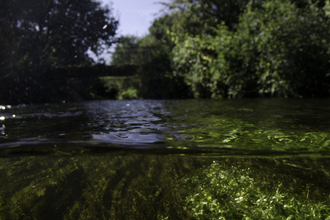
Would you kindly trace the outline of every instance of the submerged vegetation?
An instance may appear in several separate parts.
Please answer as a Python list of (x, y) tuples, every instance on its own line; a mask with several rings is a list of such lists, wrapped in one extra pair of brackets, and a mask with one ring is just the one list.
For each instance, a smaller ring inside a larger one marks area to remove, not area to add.
[(6, 219), (73, 219), (85, 219), (91, 217), (101, 219), (125, 219), (129, 218), (138, 219), (254, 219), (330, 219), (329, 180), (329, 164), (327, 160), (319, 159), (232, 159), (203, 158), (183, 157), (177, 156), (137, 155), (125, 153), (125, 157), (120, 155), (92, 157), (30, 157), (1, 159), (0, 176), (7, 181), (2, 181), (0, 193), (0, 217)]
[[(282, 160), (264, 160), (236, 161), (228, 158), (226, 163), (221, 163), (214, 161), (209, 167), (190, 177), (180, 180), (190, 191), (189, 195), (185, 198), (187, 205), (187, 209), (198, 219), (302, 219), (330, 219), (330, 215), (329, 196), (323, 195), (317, 195), (310, 191), (313, 184), (310, 182), (305, 185), (298, 182), (301, 177), (292, 174), (293, 170), (291, 166), (299, 168), (295, 171), (307, 169), (300, 166), (301, 162), (294, 161), (295, 164), (290, 164), (291, 161)], [(276, 173), (276, 169), (288, 169), (289, 172)], [(275, 171), (265, 172), (268, 168), (273, 166), (269, 164), (273, 164)], [(295, 182), (293, 185), (288, 179), (293, 178)], [(268, 163), (267, 168), (262, 166)], [(299, 192), (294, 188), (300, 188)], [(279, 174), (281, 177), (274, 177)], [(256, 165), (261, 167), (256, 169)], [(317, 198), (318, 196), (323, 199)]]
[[(0, 105), (0, 219), (192, 219), (330, 219), (330, 133), (329, 129), (330, 111), (329, 103), (315, 99), (304, 102), (289, 100), (242, 99), (236, 102), (212, 100), (159, 101), (155, 100), (86, 102), (78, 104), (44, 105)], [(227, 98), (250, 97), (328, 97), (330, 92), (330, 43), (330, 0), (278, 0), (174, 0), (164, 4), (164, 14), (154, 20), (147, 36), (140, 38), (133, 36), (122, 36), (119, 40), (115, 35), (118, 23), (112, 14), (112, 10), (95, 1), (51, 0), (32, 2), (10, 0), (0, 2), (0, 103), (32, 103), (78, 101), (89, 99), (128, 99)], [(84, 69), (91, 74), (112, 69), (104, 64), (95, 65), (86, 53), (89, 49), (97, 54), (117, 42), (111, 65), (123, 68), (134, 65), (135, 76), (75, 77), (69, 72)], [(196, 148), (204, 153), (195, 153)], [(93, 155), (99, 148), (101, 153)]]
[(90, 218), (105, 219), (285, 219), (329, 219), (330, 211), (330, 167), (329, 152), (330, 134), (329, 130), (330, 106), (328, 100), (318, 99), (305, 100), (299, 99), (264, 99), (214, 100), (152, 100), (96, 101), (55, 105), (36, 105), (0, 106), (0, 178), (5, 181), (0, 182), (0, 219), (86, 219)]

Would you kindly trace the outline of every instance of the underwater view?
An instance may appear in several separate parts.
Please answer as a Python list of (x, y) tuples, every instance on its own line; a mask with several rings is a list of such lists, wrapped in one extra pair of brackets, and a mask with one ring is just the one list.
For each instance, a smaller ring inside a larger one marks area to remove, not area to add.
[(83, 103), (0, 106), (0, 175), (2, 180), (0, 184), (0, 219), (330, 219), (330, 126), (330, 104), (327, 99), (255, 99), (233, 100), (136, 100), (88, 101)]

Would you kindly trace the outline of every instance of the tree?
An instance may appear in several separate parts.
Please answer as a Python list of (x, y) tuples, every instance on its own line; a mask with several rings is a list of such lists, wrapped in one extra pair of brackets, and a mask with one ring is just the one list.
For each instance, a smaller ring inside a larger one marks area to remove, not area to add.
[[(111, 8), (101, 6), (101, 3), (91, 0), (47, 0), (43, 1), (31, 0), (0, 0), (0, 24), (4, 31), (0, 33), (1, 62), (0, 77), (2, 83), (7, 82), (1, 89), (0, 96), (5, 100), (11, 97), (19, 102), (27, 102), (34, 100), (38, 102), (36, 97), (40, 90), (52, 88), (51, 93), (56, 97), (65, 87), (66, 78), (60, 78), (50, 74), (55, 67), (67, 67), (71, 65), (91, 64), (92, 60), (88, 57), (87, 52), (90, 49), (98, 55), (104, 47), (110, 47), (113, 43), (117, 42), (115, 35), (118, 24), (118, 20), (114, 18)], [(39, 98), (39, 101), (47, 100), (48, 97)]]
[(115, 50), (113, 54), (112, 55), (111, 65), (121, 66), (138, 64), (139, 55), (137, 54), (138, 50), (138, 37), (132, 35), (128, 35), (126, 36), (122, 36), (119, 41), (115, 48)]
[(207, 34), (216, 35), (215, 30), (217, 26), (224, 22), (227, 27), (231, 30), (235, 30), (237, 26), (240, 14), (244, 12), (245, 7), (249, 0), (239, 0), (235, 1), (227, 0), (173, 0), (169, 3), (163, 3), (168, 11), (175, 19), (172, 27), (172, 31), (176, 33), (180, 32), (192, 36), (194, 36), (205, 33)]
[(171, 40), (171, 36), (167, 34), (168, 29), (173, 25), (174, 16), (165, 15), (162, 17), (156, 18), (149, 29), (149, 34), (141, 38), (138, 38), (134, 36), (122, 36), (120, 43), (116, 47), (113, 55), (111, 65), (138, 65), (139, 67), (137, 73), (140, 80), (140, 84), (139, 88), (134, 88), (139, 90), (139, 97), (153, 99), (176, 98), (185, 98), (190, 97), (190, 93), (188, 91), (188, 87), (185, 85), (181, 76), (174, 76), (173, 73), (171, 63), (171, 51), (174, 45)]
[(230, 29), (225, 22), (218, 26), (213, 35), (205, 32), (195, 35), (180, 33), (171, 33), (177, 43), (173, 50), (173, 59), (174, 69), (177, 73), (185, 78), (185, 82), (190, 85), (196, 97), (236, 97), (275, 96), (313, 97), (330, 96), (329, 86), (330, 80), (328, 71), (330, 67), (329, 44), (330, 40), (329, 25), (329, 19), (324, 11), (318, 4), (308, 3), (307, 7), (297, 6), (296, 1), (283, 0), (279, 1), (259, 1), (257, 6), (255, 1), (251, 1), (246, 6), (243, 13), (239, 16), (239, 21), (235, 30)]
[(100, 3), (89, 0), (78, 1), (74, 0), (55, 0), (37, 1), (33, 0), (27, 1), (18, 0), (8, 9), (6, 10), (20, 12), (12, 16), (11, 27), (21, 47), (19, 52), (23, 57), (30, 54), (32, 47), (35, 54), (40, 56), (30, 55), (32, 59), (40, 59), (41, 54), (47, 59), (51, 59), (51, 64), (59, 66), (73, 64), (79, 64), (82, 62), (90, 61), (86, 53), (89, 48), (98, 55), (102, 45), (110, 46), (116, 42), (115, 33), (119, 22), (113, 17), (110, 9), (106, 7), (101, 7)]

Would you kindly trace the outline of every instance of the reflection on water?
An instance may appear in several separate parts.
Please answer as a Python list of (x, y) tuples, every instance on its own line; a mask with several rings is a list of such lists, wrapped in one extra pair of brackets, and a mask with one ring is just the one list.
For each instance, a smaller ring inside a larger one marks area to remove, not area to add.
[[(167, 101), (163, 102), (155, 101), (133, 102), (128, 106), (122, 103), (118, 107), (110, 102), (98, 103), (100, 105), (89, 105), (91, 121), (96, 122), (96, 127), (101, 130), (93, 134), (93, 138), (100, 141), (122, 143), (157, 143), (164, 142), (173, 147), (189, 147), (193, 146), (237, 149), (242, 150), (271, 150), (291, 152), (320, 152), (325, 153), (329, 150), (330, 144), (329, 131), (330, 107), (326, 100), (306, 100), (285, 100), (275, 100), (228, 100), (224, 101), (204, 100)], [(116, 116), (115, 112), (121, 112)]]
[(147, 144), (151, 147), (161, 145), (173, 148), (210, 147), (217, 149), (250, 150), (259, 150), (304, 153), (317, 153), (328, 154), (330, 146), (329, 130), (330, 120), (330, 103), (325, 100), (278, 100), (252, 99), (250, 100), (178, 100), (170, 101), (144, 100), (122, 101), (96, 101), (77, 104), (18, 106), (4, 107), (0, 109), (0, 115), (3, 119), (0, 123), (0, 143), (43, 141), (80, 141), (110, 143), (134, 145)]
[(135, 101), (96, 101), (77, 104), (25, 106), (0, 106), (0, 176), (2, 180), (0, 184), (0, 219), (326, 219), (330, 219), (330, 163), (329, 159), (330, 135), (330, 104), (325, 100), (252, 100), (191, 100), (157, 101), (153, 100)]

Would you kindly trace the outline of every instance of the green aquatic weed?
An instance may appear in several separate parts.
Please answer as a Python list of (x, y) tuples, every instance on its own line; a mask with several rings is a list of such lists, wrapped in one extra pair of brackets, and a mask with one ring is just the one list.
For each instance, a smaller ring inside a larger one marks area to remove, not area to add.
[(198, 219), (326, 219), (330, 214), (330, 207), (323, 202), (314, 202), (285, 191), (280, 183), (276, 189), (268, 189), (264, 184), (259, 181), (255, 181), (250, 169), (243, 169), (238, 166), (227, 167), (223, 164), (213, 162), (208, 168), (203, 170), (199, 175), (183, 179), (180, 183), (190, 189), (186, 199), (187, 207), (192, 214)]

